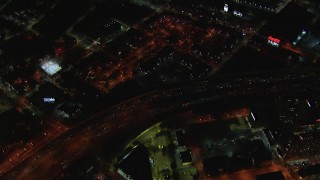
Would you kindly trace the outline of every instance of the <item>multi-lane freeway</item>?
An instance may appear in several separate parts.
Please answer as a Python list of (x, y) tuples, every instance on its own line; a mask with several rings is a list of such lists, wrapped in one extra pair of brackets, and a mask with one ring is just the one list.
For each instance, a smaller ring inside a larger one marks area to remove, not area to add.
[[(58, 176), (68, 165), (78, 158), (90, 152), (101, 145), (106, 144), (112, 140), (124, 135), (133, 129), (140, 131), (149, 126), (155, 123), (185, 111), (188, 111), (204, 103), (217, 103), (217, 100), (229, 97), (238, 97), (256, 95), (268, 95), (291, 92), (296, 93), (303, 92), (318, 85), (320, 81), (319, 72), (311, 72), (308, 70), (304, 70), (297, 72), (282, 72), (270, 74), (255, 74), (238, 77), (233, 76), (221, 78), (183, 83), (164, 87), (159, 87), (153, 91), (131, 99), (107, 109), (95, 115), (69, 131), (65, 134), (54, 141), (49, 143), (42, 149), (19, 165), (15, 167), (10, 171), (2, 176), (2, 179), (45, 179)], [(114, 148), (110, 143), (110, 148)]]

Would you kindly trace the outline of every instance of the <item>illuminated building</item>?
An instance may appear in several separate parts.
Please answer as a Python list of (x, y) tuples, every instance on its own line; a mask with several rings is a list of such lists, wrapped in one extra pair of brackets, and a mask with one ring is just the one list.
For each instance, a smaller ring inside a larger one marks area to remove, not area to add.
[(41, 66), (42, 69), (49, 75), (53, 75), (60, 71), (62, 68), (59, 64), (57, 59), (55, 58), (49, 58), (47, 59), (48, 58), (44, 59), (40, 66)]

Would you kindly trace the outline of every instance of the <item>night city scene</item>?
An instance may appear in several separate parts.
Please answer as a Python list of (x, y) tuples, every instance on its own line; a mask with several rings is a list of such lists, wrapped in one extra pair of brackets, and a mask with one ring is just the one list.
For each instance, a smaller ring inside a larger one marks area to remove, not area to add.
[(0, 180), (183, 180), (320, 180), (320, 0), (0, 0)]

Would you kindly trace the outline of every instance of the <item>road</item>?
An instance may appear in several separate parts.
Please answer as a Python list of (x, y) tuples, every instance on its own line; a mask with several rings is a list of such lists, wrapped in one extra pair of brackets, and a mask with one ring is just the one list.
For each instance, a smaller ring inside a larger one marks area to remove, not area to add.
[[(114, 106), (103, 111), (90, 118), (61, 136), (56, 140), (48, 144), (44, 148), (4, 175), (3, 174), (2, 179), (42, 179), (50, 177), (57, 177), (61, 172), (65, 168), (76, 159), (90, 152), (103, 144), (107, 143), (114, 139), (125, 134), (133, 129), (140, 129), (141, 132), (144, 128), (177, 114), (188, 111), (204, 103), (210, 103), (222, 98), (244, 96), (262, 93), (264, 95), (268, 94), (272, 95), (280, 93), (297, 92), (302, 92), (311, 85), (316, 86), (320, 83), (319, 72), (313, 73), (306, 70), (295, 74), (285, 75), (284, 72), (274, 75), (267, 74), (259, 75), (252, 75), (248, 77), (226, 77), (224, 81), (215, 79), (211, 80), (197, 81), (163, 87), (151, 92), (129, 100)], [(240, 85), (245, 86), (241, 88)]]
[(58, 128), (57, 125), (52, 123), (48, 123), (45, 128), (45, 134), (40, 135), (35, 139), (23, 144), (18, 148), (6, 156), (6, 158), (1, 162), (0, 167), (0, 176), (9, 171), (16, 166), (31, 156), (35, 154), (47, 144), (47, 142), (53, 141), (55, 139), (59, 136), (64, 133), (69, 129), (59, 126)]
[[(2, 161), (0, 165), (0, 176), (9, 171), (29, 157), (33, 155), (45, 146), (49, 142), (55, 139), (59, 136), (67, 131), (68, 129), (67, 127), (53, 119), (44, 117), (45, 120), (42, 126), (46, 134), (39, 136), (23, 146), (18, 147), (13, 151), (6, 155), (6, 156)], [(2, 92), (9, 98), (17, 104), (17, 109), (22, 111), (23, 109), (27, 109), (35, 115), (42, 116), (40, 112), (32, 103), (28, 101), (26, 97), (18, 95), (13, 88), (13, 87), (4, 82), (0, 77), (0, 92)]]

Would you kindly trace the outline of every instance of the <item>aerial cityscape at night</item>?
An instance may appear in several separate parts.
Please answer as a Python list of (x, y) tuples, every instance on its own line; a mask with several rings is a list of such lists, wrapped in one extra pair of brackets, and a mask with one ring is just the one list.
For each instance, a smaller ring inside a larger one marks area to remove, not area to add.
[(46, 0), (0, 0), (0, 179), (7, 180), (86, 179), (107, 180), (301, 180), (320, 179), (320, 0)]

